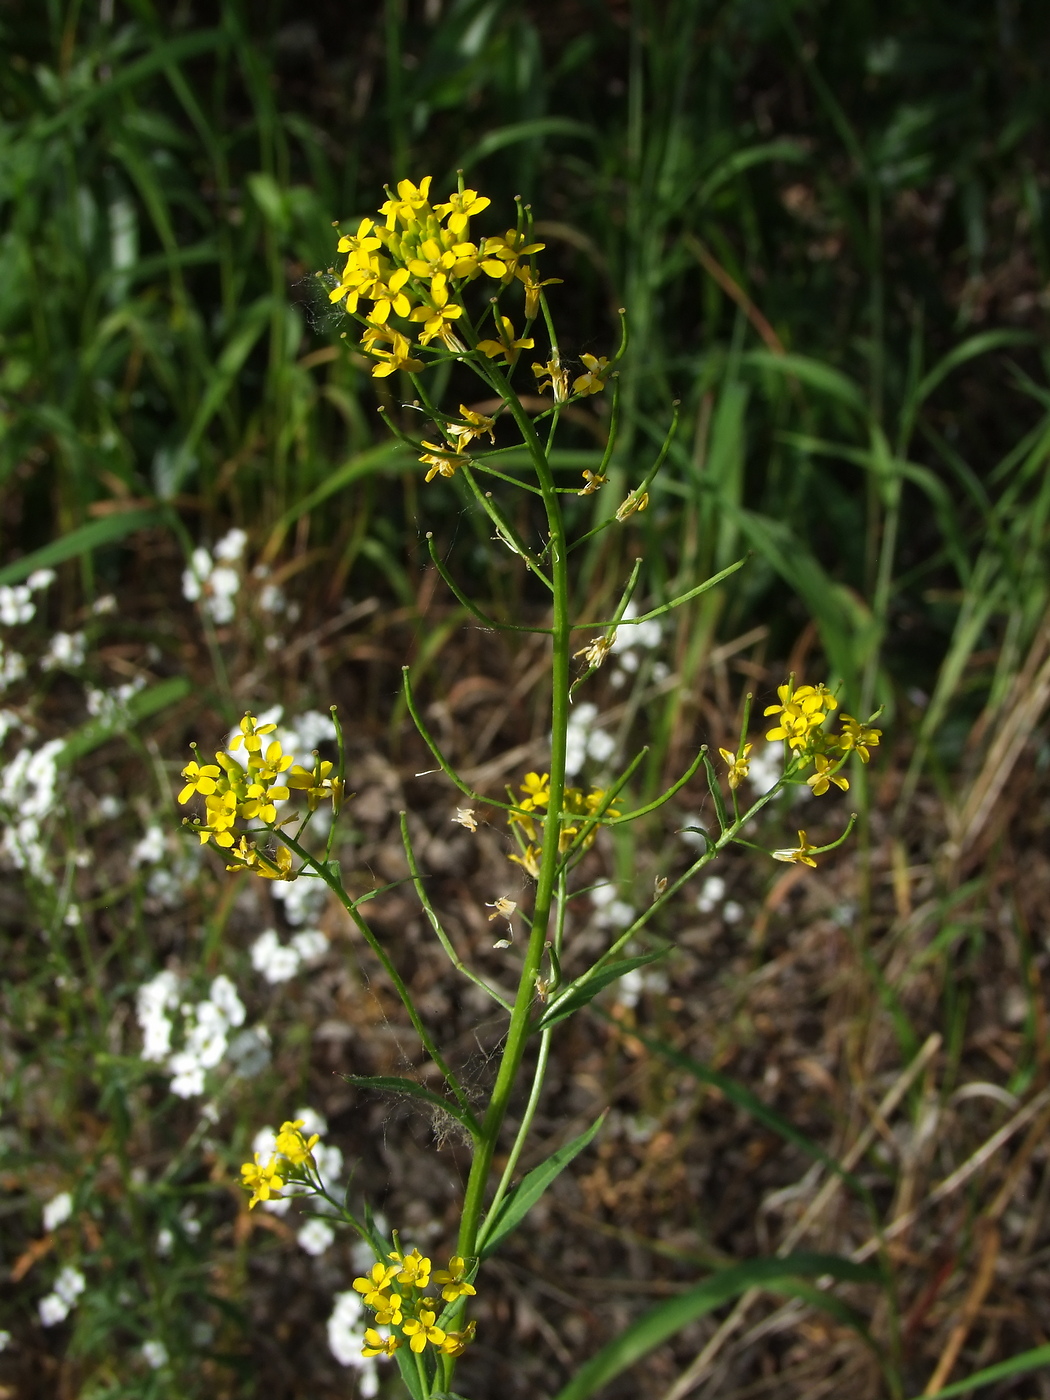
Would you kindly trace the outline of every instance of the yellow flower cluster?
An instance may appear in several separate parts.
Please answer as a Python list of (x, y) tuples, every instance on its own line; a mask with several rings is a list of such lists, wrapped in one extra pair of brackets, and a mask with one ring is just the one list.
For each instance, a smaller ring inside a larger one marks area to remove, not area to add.
[[(283, 845), (274, 856), (263, 854), (237, 825), (238, 820), (263, 823), (263, 827), (248, 828), (249, 832), (279, 826), (277, 803), (290, 799), (292, 789), (304, 792), (311, 813), (327, 798), (337, 811), (342, 799), (342, 781), (332, 776), (333, 763), (316, 758), (311, 769), (298, 765), (292, 755), (285, 754), (279, 741), (269, 738), (276, 728), (275, 724), (261, 724), (249, 713), (244, 716), (227, 749), (215, 752), (215, 764), (201, 764), (196, 757), (181, 772), (186, 781), (177, 798), (183, 806), (199, 795), (205, 799), (205, 820), (193, 824), (203, 845), (211, 841), (226, 851), (235, 864), (226, 867), (232, 870), (250, 868), (264, 878), (285, 879), (291, 874), (291, 855)], [(233, 756), (243, 748), (244, 762)]]
[[(550, 801), (549, 773), (529, 772), (519, 790), (523, 795), (516, 803), (508, 818), (508, 823), (523, 835), (523, 848), (520, 854), (512, 854), (509, 859), (520, 865), (534, 878), (538, 877), (541, 846), (536, 844), (541, 835), (540, 828)], [(606, 797), (605, 789), (595, 788), (586, 793), (580, 788), (568, 787), (564, 791), (562, 814), (570, 818), (593, 817)], [(559, 835), (559, 850), (563, 852), (569, 848), (580, 831), (580, 825), (563, 820)], [(602, 820), (620, 816), (619, 808), (611, 804), (602, 814)], [(593, 842), (597, 825), (590, 828), (582, 844), (586, 850)], [(514, 795), (507, 789), (512, 801)]]
[[(414, 374), (425, 367), (417, 352), (433, 347), (460, 356), (476, 355), (512, 368), (523, 350), (535, 347), (529, 328), (540, 310), (542, 288), (561, 279), (539, 279), (535, 257), (546, 245), (531, 239), (521, 218), (518, 227), (474, 241), (470, 236), (470, 220), (490, 207), (490, 199), (462, 187), (442, 203), (430, 203), (430, 175), (418, 184), (403, 179), (378, 210), (378, 219), (363, 218), (355, 233), (340, 236), (337, 249), (347, 257), (329, 299), (363, 322), (362, 348), (374, 361), (372, 376), (382, 379), (400, 369)], [(612, 368), (606, 358), (583, 354), (584, 373), (573, 379), (555, 354), (548, 364), (532, 367), (558, 402), (603, 391)], [(468, 460), (464, 450), (472, 438), (492, 431), (492, 420), (461, 410), (467, 422), (444, 429), (448, 444), (423, 443), (428, 452), (420, 460), (429, 467), (428, 482), (436, 475), (450, 476)], [(491, 332), (485, 336), (472, 322), (463, 299), (465, 286), (483, 276), (499, 284), (491, 303)], [(503, 289), (520, 282), (524, 290), (525, 329), (519, 337), (512, 321), (497, 305)]]
[(305, 1119), (283, 1122), (276, 1139), (276, 1150), (265, 1164), (259, 1154), (255, 1153), (253, 1162), (241, 1165), (242, 1184), (250, 1193), (249, 1210), (259, 1202), (280, 1196), (287, 1180), (293, 1177), (301, 1179), (306, 1169), (315, 1165), (312, 1150), (320, 1138), (316, 1133), (306, 1138), (302, 1132)]
[[(870, 760), (870, 748), (879, 745), (882, 731), (871, 727), (844, 713), (841, 717), (841, 733), (835, 734), (825, 733), (823, 726), (825, 721), (838, 706), (838, 700), (824, 684), (795, 686), (793, 679), (778, 688), (779, 703), (765, 708), (764, 715), (776, 717), (776, 721), (765, 737), (771, 741), (784, 741), (802, 768), (812, 762), (815, 770), (806, 781), (816, 796), (824, 795), (832, 783), (844, 791), (849, 787), (848, 779), (840, 775), (839, 770), (850, 753), (856, 753), (865, 764)], [(738, 759), (722, 750), (722, 756), (731, 763), (729, 781), (734, 788), (747, 771), (747, 751)], [(794, 858), (813, 864), (803, 853)]]
[(470, 1271), (464, 1258), (456, 1256), (449, 1260), (448, 1269), (432, 1272), (432, 1261), (415, 1249), (407, 1255), (396, 1249), (387, 1255), (388, 1262), (377, 1262), (368, 1274), (353, 1280), (353, 1289), (362, 1294), (365, 1304), (374, 1311), (377, 1325), (392, 1329), (384, 1336), (375, 1328), (366, 1329), (363, 1356), (391, 1355), (407, 1341), (413, 1353), (422, 1353), (429, 1343), (441, 1355), (457, 1357), (474, 1338), (476, 1325), (473, 1321), (462, 1331), (447, 1331), (437, 1325), (439, 1303), (429, 1291), (439, 1289), (444, 1303), (451, 1303), (462, 1297), (475, 1296), (476, 1290), (466, 1277)]

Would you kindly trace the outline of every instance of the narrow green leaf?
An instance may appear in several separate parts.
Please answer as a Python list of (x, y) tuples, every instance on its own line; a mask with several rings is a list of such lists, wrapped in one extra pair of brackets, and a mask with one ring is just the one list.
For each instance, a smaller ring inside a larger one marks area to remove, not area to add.
[(667, 955), (671, 950), (669, 946), (640, 955), (610, 963), (604, 966), (591, 978), (577, 988), (572, 989), (565, 998), (554, 1005), (542, 1016), (537, 1024), (537, 1029), (547, 1029), (557, 1024), (589, 1003), (604, 988), (634, 969), (653, 962)]
[(483, 1225), (479, 1238), (478, 1252), (481, 1259), (491, 1255), (508, 1235), (516, 1228), (556, 1178), (572, 1160), (590, 1144), (602, 1125), (606, 1116), (604, 1112), (585, 1132), (553, 1153), (547, 1160), (527, 1174), (513, 1191), (509, 1193), (494, 1216)]
[(426, 1400), (415, 1359), (415, 1354), (403, 1346), (394, 1353), (402, 1378), (413, 1400)]
[(699, 1285), (651, 1309), (587, 1362), (558, 1394), (554, 1400), (586, 1400), (604, 1385), (690, 1323), (751, 1288), (760, 1287), (787, 1294), (793, 1293), (792, 1279), (828, 1276), (853, 1282), (877, 1282), (880, 1276), (877, 1270), (860, 1266), (838, 1256), (799, 1254), (780, 1259), (770, 1258), (758, 1259), (720, 1271)]
[(587, 124), (568, 118), (552, 116), (532, 119), (506, 125), (488, 132), (455, 162), (455, 168), (469, 169), (477, 162), (492, 154), (507, 147), (524, 141), (557, 135), (574, 136), (594, 140), (595, 130)]
[(867, 416), (868, 409), (861, 391), (852, 380), (840, 371), (825, 363), (802, 355), (792, 354), (777, 355), (765, 350), (755, 350), (743, 355), (740, 363), (794, 379), (840, 402), (862, 416)]
[(185, 697), (191, 691), (191, 683), (187, 677), (174, 677), (135, 694), (123, 705), (114, 704), (113, 712), (96, 717), (70, 734), (56, 760), (60, 766), (71, 762), (91, 752), (116, 735)]
[(917, 1397), (914, 1400), (946, 1400), (950, 1397), (964, 1394), (998, 1380), (1027, 1373), (1041, 1366), (1050, 1365), (1050, 1345), (1044, 1345), (1023, 1353), (1011, 1359), (981, 1370), (967, 1378), (939, 1390), (931, 1396)]
[(442, 1097), (410, 1079), (394, 1076), (373, 1076), (343, 1075), (343, 1079), (357, 1087), (374, 1089), (379, 1092), (391, 1092), (405, 1094), (425, 1102), (460, 1122), (473, 1135), (479, 1129), (476, 1120), (453, 1101)]
[(37, 569), (49, 567), (86, 553), (97, 547), (114, 542), (135, 531), (168, 522), (164, 508), (144, 508), (112, 514), (84, 525), (0, 569), (0, 584), (13, 584), (21, 581)]

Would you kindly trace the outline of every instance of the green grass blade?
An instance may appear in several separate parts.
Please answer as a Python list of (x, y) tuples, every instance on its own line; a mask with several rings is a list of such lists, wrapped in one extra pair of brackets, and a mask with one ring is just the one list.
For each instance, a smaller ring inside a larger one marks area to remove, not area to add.
[(974, 1389), (1008, 1377), (1025, 1374), (1041, 1366), (1050, 1365), (1050, 1345), (1045, 1345), (1025, 1352), (1011, 1359), (981, 1370), (969, 1377), (939, 1390), (931, 1396), (915, 1397), (915, 1400), (946, 1400), (951, 1397), (968, 1393)]
[[(618, 1337), (590, 1359), (554, 1400), (586, 1400), (607, 1383), (690, 1323), (752, 1288), (758, 1287), (789, 1294), (793, 1293), (792, 1280), (799, 1278), (818, 1278), (826, 1275), (852, 1282), (877, 1282), (880, 1276), (877, 1270), (860, 1266), (838, 1256), (811, 1254), (799, 1254), (782, 1259), (757, 1259), (719, 1272), (695, 1287), (649, 1310)], [(807, 1300), (812, 1302), (812, 1295), (807, 1290)]]
[(527, 1174), (515, 1189), (508, 1194), (493, 1219), (484, 1223), (479, 1239), (479, 1253), (481, 1258), (491, 1255), (508, 1235), (517, 1227), (555, 1179), (574, 1158), (587, 1147), (600, 1130), (605, 1118), (604, 1112), (586, 1131), (551, 1155), (547, 1160)]
[(115, 542), (138, 530), (167, 523), (168, 515), (164, 508), (144, 508), (109, 515), (78, 528), (14, 562), (0, 569), (0, 585), (17, 583), (29, 576), (35, 570), (51, 566), (85, 554), (98, 547)]

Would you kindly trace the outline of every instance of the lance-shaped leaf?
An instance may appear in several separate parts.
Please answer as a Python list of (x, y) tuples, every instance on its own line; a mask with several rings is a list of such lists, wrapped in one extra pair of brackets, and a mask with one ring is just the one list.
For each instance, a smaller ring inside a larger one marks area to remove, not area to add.
[(879, 1282), (879, 1270), (859, 1265), (838, 1256), (805, 1253), (782, 1258), (761, 1258), (717, 1272), (697, 1286), (649, 1310), (584, 1365), (554, 1400), (586, 1400), (604, 1385), (690, 1323), (750, 1289), (759, 1286), (785, 1295), (803, 1291), (808, 1301), (814, 1301), (813, 1289), (795, 1287), (795, 1280), (829, 1276), (851, 1282)]
[(568, 988), (563, 1000), (556, 1001), (538, 1022), (538, 1029), (547, 1029), (563, 1020), (590, 1002), (605, 987), (637, 968), (653, 962), (667, 955), (671, 951), (669, 946), (643, 954), (604, 965), (588, 980), (577, 987)]
[(509, 1193), (497, 1210), (483, 1225), (479, 1238), (478, 1253), (480, 1258), (488, 1257), (521, 1222), (559, 1174), (593, 1140), (606, 1118), (604, 1112), (585, 1132), (553, 1153), (547, 1160), (528, 1173), (514, 1190)]

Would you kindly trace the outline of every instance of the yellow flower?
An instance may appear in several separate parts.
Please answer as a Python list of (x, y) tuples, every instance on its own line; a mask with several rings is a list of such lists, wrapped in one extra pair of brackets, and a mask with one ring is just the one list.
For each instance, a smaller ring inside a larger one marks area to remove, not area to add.
[(450, 1259), (447, 1270), (441, 1270), (434, 1273), (433, 1282), (442, 1287), (442, 1298), (447, 1302), (452, 1302), (462, 1296), (474, 1296), (477, 1292), (472, 1285), (463, 1280), (467, 1270), (467, 1263), (463, 1257), (457, 1255)]
[(297, 878), (297, 872), (292, 872), (292, 859), (291, 850), (282, 844), (278, 846), (272, 857), (256, 851), (257, 860), (255, 873), (264, 878), (278, 880), (291, 880)]
[(276, 1151), (294, 1166), (299, 1166), (312, 1161), (312, 1149), (319, 1140), (319, 1134), (315, 1133), (307, 1140), (301, 1131), (305, 1120), (285, 1121), (276, 1137)]
[(514, 328), (510, 318), (502, 315), (497, 318), (497, 329), (500, 339), (484, 339), (478, 342), (477, 349), (490, 359), (505, 357), (510, 365), (515, 364), (522, 349), (534, 348), (534, 339), (530, 337), (516, 338)]
[[(368, 353), (381, 362), (372, 369), (372, 376), (377, 378), (389, 376), (398, 370), (418, 372), (424, 368), (423, 362), (411, 356), (411, 344), (407, 336), (384, 327), (374, 326), (362, 336), (362, 346)], [(380, 340), (387, 340), (392, 347), (389, 351), (376, 348), (376, 343)]]
[(325, 797), (334, 796), (338, 780), (331, 779), (333, 764), (327, 760), (316, 761), (314, 768), (310, 769), (297, 765), (292, 767), (286, 780), (290, 788), (307, 792), (309, 809), (314, 812)]
[(212, 836), (219, 847), (227, 848), (233, 845), (234, 838), (230, 830), (233, 826), (237, 815), (236, 795), (231, 791), (224, 794), (214, 794), (206, 798), (206, 824), (197, 829), (201, 844), (206, 844)]
[(279, 1175), (276, 1156), (272, 1156), (268, 1164), (263, 1165), (260, 1154), (255, 1153), (254, 1163), (247, 1163), (241, 1166), (242, 1184), (245, 1189), (253, 1192), (249, 1204), (249, 1210), (259, 1201), (265, 1201), (274, 1197), (279, 1197), (285, 1181)]
[(753, 744), (745, 744), (739, 757), (734, 753), (725, 749), (719, 748), (720, 754), (729, 767), (727, 778), (730, 788), (735, 790), (747, 776), (749, 771), (749, 755)]
[(774, 859), (787, 863), (800, 863), (815, 868), (817, 863), (809, 853), (815, 849), (807, 842), (805, 830), (798, 830), (798, 848), (790, 848), (777, 850), (772, 853)]
[(543, 807), (548, 804), (550, 795), (549, 780), (549, 774), (545, 772), (541, 775), (535, 772), (528, 772), (520, 789), (530, 801), (532, 807)]
[(829, 784), (833, 783), (844, 791), (848, 790), (849, 782), (845, 777), (837, 775), (831, 770), (831, 763), (825, 755), (817, 753), (814, 757), (816, 772), (807, 779), (807, 784), (816, 796), (824, 795), (828, 790)]
[(584, 468), (583, 475), (585, 482), (585, 486), (577, 493), (581, 496), (595, 493), (600, 487), (606, 483), (607, 477), (601, 474), (592, 472)]
[(467, 189), (459, 193), (451, 194), (447, 203), (435, 205), (435, 213), (442, 218), (446, 218), (446, 224), (451, 233), (458, 236), (466, 230), (471, 217), (489, 207), (491, 202), (487, 197), (479, 196), (476, 191)]
[(432, 177), (426, 176), (420, 182), (418, 187), (407, 179), (401, 180), (397, 185), (398, 199), (390, 196), (381, 207), (379, 212), (386, 216), (386, 228), (393, 231), (399, 219), (407, 228), (416, 221), (416, 213), (426, 206)]
[(468, 464), (471, 460), (469, 455), (451, 449), (444, 445), (432, 443), (424, 440), (422, 446), (428, 449), (428, 452), (420, 456), (419, 461), (430, 468), (424, 480), (429, 483), (437, 474), (450, 479), (459, 467)]
[(515, 275), (523, 283), (525, 292), (525, 312), (527, 320), (533, 320), (538, 314), (541, 290), (544, 286), (554, 284), (561, 284), (564, 279), (556, 278), (548, 278), (541, 281), (537, 281), (530, 267), (524, 266), (518, 266)]
[(388, 1257), (398, 1263), (400, 1267), (396, 1274), (397, 1282), (404, 1285), (414, 1287), (422, 1291), (428, 1287), (432, 1264), (430, 1259), (420, 1254), (417, 1247), (408, 1255), (403, 1255), (396, 1251), (392, 1252)]
[(239, 723), (240, 734), (234, 735), (228, 746), (230, 752), (236, 752), (243, 743), (245, 750), (250, 754), (258, 753), (261, 748), (261, 737), (276, 730), (276, 724), (272, 723), (259, 725), (252, 713), (246, 713)]
[(374, 304), (368, 318), (373, 324), (385, 324), (392, 312), (402, 317), (408, 317), (412, 309), (412, 302), (403, 289), (410, 276), (408, 268), (399, 268), (391, 274), (386, 283), (378, 282), (368, 294)]
[(519, 864), (534, 880), (539, 878), (539, 863), (540, 853), (539, 849), (530, 844), (523, 855), (511, 854), (508, 858), (513, 862)]
[(544, 393), (549, 388), (553, 393), (556, 402), (564, 402), (569, 396), (569, 375), (567, 370), (562, 367), (558, 358), (554, 356), (550, 361), (543, 365), (536, 363), (532, 365), (533, 373), (537, 376), (539, 393)]
[(188, 781), (179, 794), (178, 798), (179, 804), (186, 804), (195, 792), (207, 796), (216, 792), (216, 781), (222, 775), (217, 765), (199, 765), (196, 761), (192, 761), (180, 773)]
[(392, 1293), (385, 1298), (382, 1305), (376, 1306), (376, 1312), (375, 1321), (380, 1325), (401, 1325), (403, 1319), (401, 1294)]
[(546, 245), (540, 242), (526, 243), (524, 234), (512, 229), (507, 231), (503, 237), (490, 237), (485, 240), (482, 251), (481, 267), (489, 276), (508, 281), (516, 274), (521, 259), (544, 249)]
[(436, 1313), (429, 1309), (421, 1309), (417, 1318), (411, 1318), (405, 1321), (402, 1329), (405, 1336), (409, 1337), (411, 1350), (416, 1353), (422, 1353), (428, 1341), (439, 1346), (446, 1340), (446, 1333), (436, 1325)]
[(440, 1346), (441, 1354), (454, 1357), (459, 1355), (474, 1339), (476, 1331), (476, 1322), (472, 1320), (464, 1330), (457, 1332), (447, 1332), (444, 1342)]
[(647, 492), (631, 492), (618, 508), (616, 512), (616, 519), (621, 523), (636, 512), (643, 512), (649, 505), (649, 496)]
[(352, 1283), (352, 1288), (363, 1295), (366, 1305), (373, 1308), (385, 1306), (387, 1299), (387, 1290), (391, 1280), (398, 1271), (398, 1266), (385, 1265), (378, 1261), (372, 1267), (368, 1275), (356, 1278)]
[(365, 1345), (362, 1349), (362, 1356), (369, 1357), (380, 1355), (392, 1356), (401, 1344), (401, 1340), (393, 1335), (384, 1337), (373, 1328), (367, 1328), (364, 1334)]
[(430, 295), (432, 307), (419, 306), (411, 314), (411, 320), (425, 323), (419, 337), (421, 345), (426, 345), (436, 337), (441, 338), (448, 347), (454, 350), (463, 350), (462, 346), (453, 333), (451, 323), (463, 314), (461, 306), (449, 300), (448, 279), (444, 273), (439, 273), (431, 279)]
[(606, 386), (606, 377), (610, 368), (607, 358), (584, 353), (581, 358), (586, 368), (586, 372), (575, 379), (572, 387), (574, 393), (588, 395), (602, 392)]
[(882, 734), (881, 730), (867, 727), (851, 716), (845, 713), (841, 716), (842, 732), (836, 741), (837, 746), (843, 753), (856, 752), (865, 764), (870, 760), (870, 747), (878, 746)]

